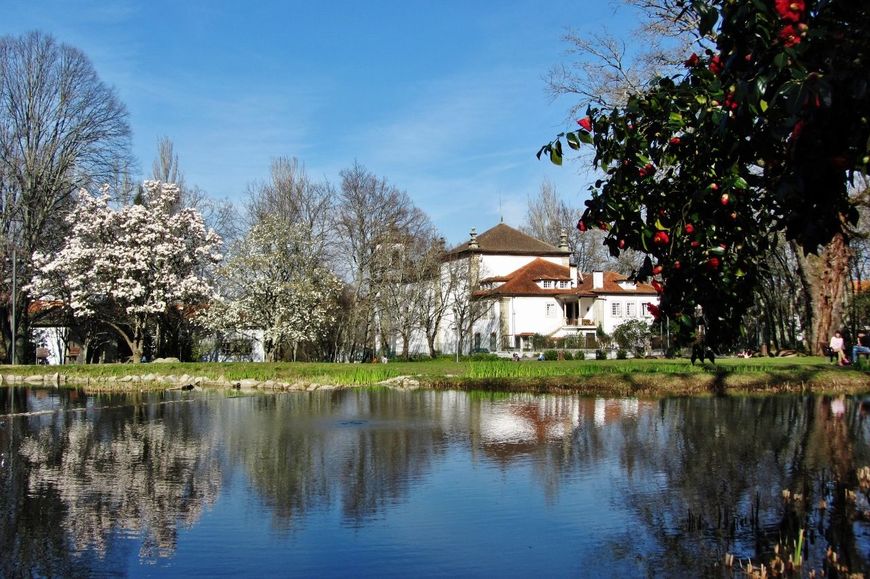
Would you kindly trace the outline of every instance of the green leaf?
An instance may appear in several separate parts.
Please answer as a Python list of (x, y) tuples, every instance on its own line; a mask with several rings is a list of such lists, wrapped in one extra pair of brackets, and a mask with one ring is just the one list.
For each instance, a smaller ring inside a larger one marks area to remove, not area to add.
[(566, 136), (566, 140), (570, 148), (578, 151), (580, 147), (580, 143), (577, 136), (577, 133), (569, 132)]
[(766, 100), (762, 99), (761, 99), (759, 103), (760, 109), (762, 113), (766, 112), (768, 108), (768, 104)]
[(695, 99), (699, 104), (704, 105), (706, 104), (708, 100), (706, 96), (706, 95), (701, 94), (697, 94), (696, 96), (695, 94)]
[(669, 121), (672, 123), (678, 124), (681, 126), (683, 122), (683, 118), (681, 113), (677, 112), (671, 112), (669, 116)]
[(656, 219), (655, 226), (659, 231), (667, 231), (670, 229), (669, 228), (663, 225), (659, 219)]
[(577, 131), (580, 141), (586, 144), (593, 144), (593, 138), (591, 134), (585, 131)]
[(780, 71), (786, 66), (787, 62), (787, 55), (781, 52), (774, 57), (774, 64)]
[(739, 176), (734, 179), (733, 184), (735, 188), (743, 190), (748, 188), (748, 184), (746, 180)]
[(550, 157), (551, 162), (556, 165), (562, 165), (562, 149), (560, 141), (556, 141), (555, 145), (551, 147), (549, 151)]

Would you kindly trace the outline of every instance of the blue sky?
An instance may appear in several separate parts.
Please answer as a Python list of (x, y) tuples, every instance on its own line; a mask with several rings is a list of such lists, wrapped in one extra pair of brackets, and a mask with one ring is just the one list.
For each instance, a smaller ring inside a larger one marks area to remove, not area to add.
[(551, 66), (567, 59), (561, 37), (567, 30), (627, 32), (634, 26), (626, 9), (618, 9), (607, 0), (471, 2), (467, 0), (354, 2), (147, 0), (4, 0), (0, 7), (0, 34), (20, 34), (37, 28), (85, 51), (103, 80), (114, 87), (129, 110), (134, 152), (142, 174), (148, 173), (161, 136), (173, 139), (188, 184), (199, 186), (214, 197), (242, 201), (249, 183), (267, 178), (270, 161), (277, 156), (296, 156), (312, 176), (340, 185), (339, 171), (357, 162), (407, 192), (451, 242), (464, 241), (471, 226), (483, 231), (503, 219), (512, 226), (522, 223), (528, 196), (536, 194), (542, 180), (550, 180), (564, 198), (580, 206), (591, 176), (577, 162), (560, 168), (534, 158), (538, 148), (565, 127), (569, 101), (549, 99), (543, 78)]

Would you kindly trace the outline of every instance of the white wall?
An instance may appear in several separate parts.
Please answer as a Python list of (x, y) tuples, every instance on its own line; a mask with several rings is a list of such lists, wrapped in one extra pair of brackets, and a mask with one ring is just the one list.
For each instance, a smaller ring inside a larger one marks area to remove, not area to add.
[[(643, 305), (645, 303), (652, 303), (658, 305), (658, 296), (648, 295), (611, 295), (602, 297), (593, 308), (596, 314), (595, 323), (601, 322), (604, 333), (611, 334), (615, 328), (624, 322), (634, 319), (639, 319), (649, 323), (653, 321), (652, 317)], [(620, 316), (613, 316), (612, 312), (614, 303), (619, 304)], [(633, 315), (629, 316), (627, 312), (629, 304), (633, 304)]]

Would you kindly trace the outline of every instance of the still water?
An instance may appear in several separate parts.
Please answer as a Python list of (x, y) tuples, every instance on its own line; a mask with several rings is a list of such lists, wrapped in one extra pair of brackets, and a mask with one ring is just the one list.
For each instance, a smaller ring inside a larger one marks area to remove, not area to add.
[(515, 576), (728, 576), (722, 562), (727, 552), (743, 562), (770, 563), (777, 542), (790, 549), (800, 529), (805, 529), (804, 570), (830, 568), (824, 552), (830, 545), (852, 572), (870, 570), (870, 505), (857, 473), (870, 463), (870, 417), (860, 399), (807, 397), (674, 399), (654, 401), (453, 392), (345, 391), (238, 396), (222, 392), (172, 392), (131, 395), (86, 395), (75, 390), (6, 389), (0, 389), (0, 576), (219, 575), (324, 577)]

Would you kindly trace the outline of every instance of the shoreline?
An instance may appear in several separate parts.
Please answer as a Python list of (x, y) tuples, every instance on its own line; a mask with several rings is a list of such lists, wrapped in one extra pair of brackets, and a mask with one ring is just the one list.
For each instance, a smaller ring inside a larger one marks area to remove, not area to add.
[(795, 371), (737, 373), (717, 368), (715, 372), (666, 374), (646, 372), (603, 373), (586, 376), (506, 377), (476, 378), (459, 376), (401, 375), (367, 384), (345, 384), (331, 383), (327, 380), (264, 380), (249, 378), (230, 380), (223, 376), (216, 378), (202, 375), (149, 373), (114, 376), (93, 376), (58, 372), (17, 374), (8, 372), (0, 374), (0, 387), (79, 388), (89, 393), (130, 392), (178, 390), (230, 390), (254, 392), (310, 391), (367, 388), (390, 388), (398, 390), (454, 390), (517, 393), (653, 398), (689, 396), (759, 395), (818, 393), (847, 394), (852, 395), (870, 393), (870, 374), (859, 372), (844, 372), (836, 370), (808, 373)]

